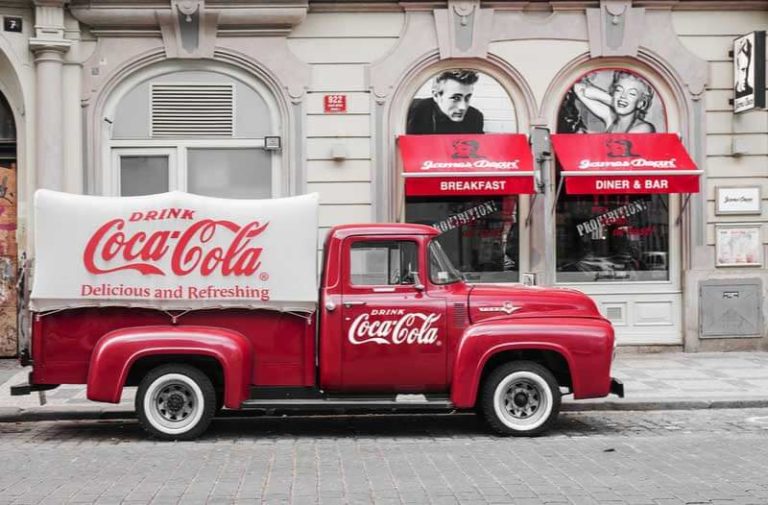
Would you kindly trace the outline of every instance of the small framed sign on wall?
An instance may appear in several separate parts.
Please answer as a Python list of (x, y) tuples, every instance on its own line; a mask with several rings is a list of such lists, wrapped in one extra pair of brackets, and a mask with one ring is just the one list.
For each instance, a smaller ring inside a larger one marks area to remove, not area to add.
[(716, 203), (715, 212), (719, 215), (758, 215), (762, 213), (761, 204), (761, 189), (758, 185), (748, 187), (716, 187)]
[(754, 266), (759, 267), (763, 265), (761, 231), (761, 226), (757, 224), (736, 224), (732, 225), (717, 225), (715, 230), (716, 248), (716, 267), (750, 267)]

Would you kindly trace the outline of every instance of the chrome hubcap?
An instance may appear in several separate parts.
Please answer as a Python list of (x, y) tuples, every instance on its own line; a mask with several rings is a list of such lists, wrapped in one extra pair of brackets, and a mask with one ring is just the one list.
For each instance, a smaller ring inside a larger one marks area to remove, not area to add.
[(508, 414), (520, 419), (527, 419), (536, 413), (541, 404), (541, 393), (536, 384), (526, 380), (519, 380), (509, 385), (504, 398), (505, 408)]
[(172, 383), (166, 385), (159, 390), (156, 397), (155, 404), (157, 411), (165, 421), (176, 422), (183, 421), (196, 411), (196, 404), (193, 392), (184, 384), (176, 383)]

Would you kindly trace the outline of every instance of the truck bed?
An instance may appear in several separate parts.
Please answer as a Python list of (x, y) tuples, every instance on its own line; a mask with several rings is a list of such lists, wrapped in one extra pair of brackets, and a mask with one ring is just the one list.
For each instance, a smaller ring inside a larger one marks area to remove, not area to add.
[[(177, 317), (176, 327), (191, 325), (225, 328), (239, 332), (252, 342), (254, 353), (254, 365), (252, 380), (253, 386), (313, 386), (315, 382), (314, 362), (315, 348), (315, 317), (263, 309), (235, 309), (230, 308), (191, 311)], [(174, 325), (171, 313), (150, 309), (115, 307), (69, 309), (47, 314), (35, 314), (33, 319), (32, 356), (34, 363), (33, 382), (39, 384), (86, 384), (90, 357), (95, 345), (102, 336), (114, 330), (153, 325)]]

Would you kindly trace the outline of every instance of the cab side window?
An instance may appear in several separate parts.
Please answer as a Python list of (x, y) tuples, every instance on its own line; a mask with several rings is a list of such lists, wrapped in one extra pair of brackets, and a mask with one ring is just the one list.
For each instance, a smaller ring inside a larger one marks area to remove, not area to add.
[(352, 243), (350, 253), (350, 277), (352, 285), (410, 285), (415, 283), (415, 274), (418, 270), (418, 248), (416, 242), (406, 241), (361, 241)]

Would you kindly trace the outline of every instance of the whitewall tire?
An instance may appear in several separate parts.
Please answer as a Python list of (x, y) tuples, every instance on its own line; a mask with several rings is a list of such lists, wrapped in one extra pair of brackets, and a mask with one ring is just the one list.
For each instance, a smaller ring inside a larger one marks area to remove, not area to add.
[(216, 407), (216, 394), (210, 379), (198, 369), (188, 365), (171, 364), (158, 367), (152, 370), (142, 379), (137, 392), (135, 403), (137, 416), (143, 428), (156, 438), (167, 440), (188, 440), (196, 438), (206, 430), (212, 420)]
[(561, 398), (558, 384), (552, 373), (542, 365), (532, 362), (523, 361), (504, 364), (493, 370), (482, 385), (480, 400), (480, 409), (491, 428), (499, 434), (519, 436), (534, 436), (542, 433), (549, 429), (555, 421), (560, 410)]

